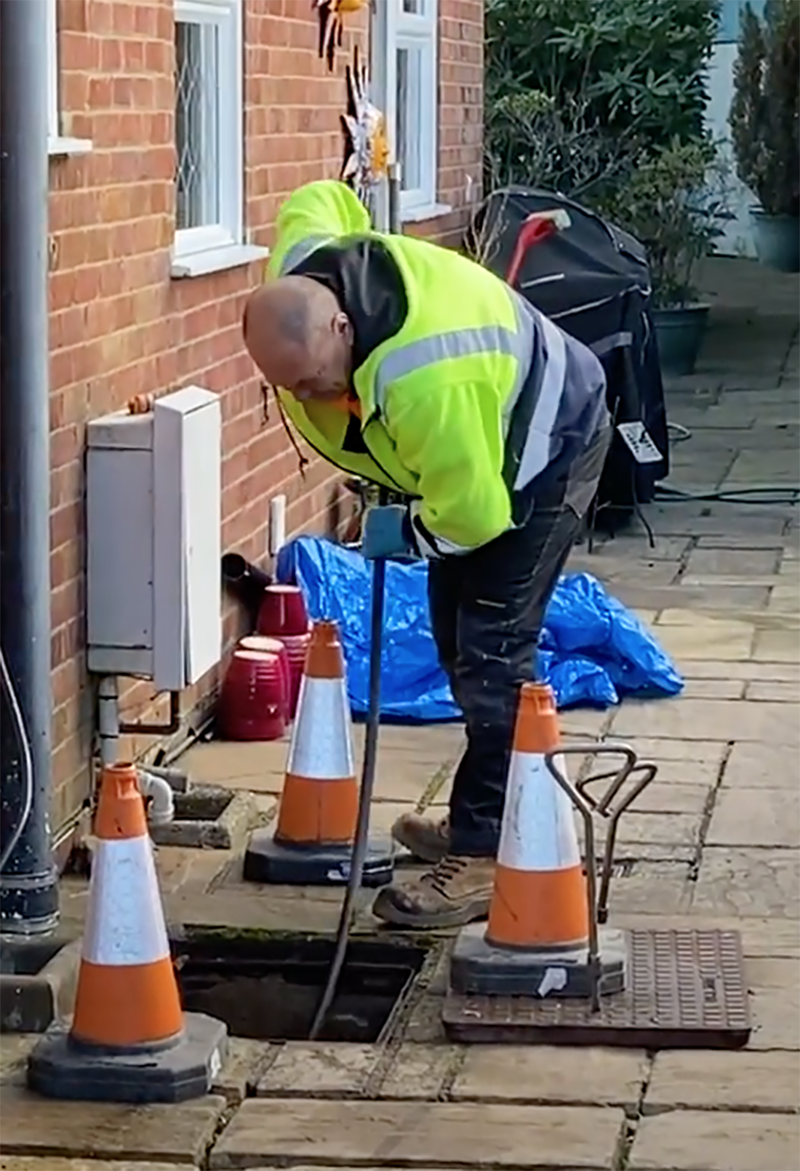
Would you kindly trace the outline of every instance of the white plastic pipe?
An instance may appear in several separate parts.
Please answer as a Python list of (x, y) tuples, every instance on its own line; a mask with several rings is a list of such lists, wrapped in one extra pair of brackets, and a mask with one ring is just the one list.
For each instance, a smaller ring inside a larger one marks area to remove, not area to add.
[(274, 497), (270, 502), (269, 531), (269, 555), (276, 556), (285, 543), (286, 537), (286, 494), (281, 494)]
[(166, 825), (173, 821), (175, 810), (173, 789), (164, 778), (144, 769), (138, 769), (138, 776), (139, 787), (145, 800), (151, 799), (147, 809), (148, 822), (154, 826)]

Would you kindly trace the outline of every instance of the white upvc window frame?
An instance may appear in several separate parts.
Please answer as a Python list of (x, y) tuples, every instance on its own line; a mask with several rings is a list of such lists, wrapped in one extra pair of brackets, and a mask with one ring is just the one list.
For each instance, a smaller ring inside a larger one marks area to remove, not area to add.
[(439, 97), (438, 92), (438, 0), (424, 0), (422, 14), (405, 13), (401, 0), (389, 0), (386, 9), (384, 43), (383, 77), (378, 79), (378, 85), (385, 95), (385, 112), (390, 139), (392, 160), (401, 162), (397, 152), (398, 100), (397, 50), (408, 49), (422, 53), (422, 78), (418, 132), (420, 152), (420, 181), (417, 187), (401, 191), (400, 207), (403, 221), (429, 219), (448, 210), (437, 202)]
[(244, 237), (244, 163), (243, 0), (175, 0), (174, 11), (175, 21), (216, 25), (218, 30), (219, 70), (215, 95), (218, 129), (218, 153), (212, 174), (206, 177), (207, 181), (216, 183), (219, 212), (217, 223), (190, 228), (176, 228), (172, 250), (172, 275), (177, 278), (203, 275), (259, 259), (267, 254), (267, 250), (250, 246)]
[(47, 132), (48, 154), (53, 157), (79, 155), (89, 152), (92, 148), (92, 141), (60, 135), (61, 123), (59, 93), (60, 86), (57, 0), (44, 0), (44, 13), (47, 56), (46, 97), (47, 105)]

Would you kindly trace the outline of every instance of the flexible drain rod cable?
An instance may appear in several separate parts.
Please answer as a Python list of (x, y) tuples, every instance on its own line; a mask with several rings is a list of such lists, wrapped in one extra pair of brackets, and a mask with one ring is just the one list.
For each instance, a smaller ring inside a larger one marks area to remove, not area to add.
[(744, 505), (797, 505), (800, 501), (800, 486), (786, 485), (767, 485), (727, 489), (712, 489), (707, 492), (686, 492), (676, 488), (659, 484), (655, 490), (654, 503), (717, 502)]
[(317, 1040), (334, 998), (345, 959), (356, 908), (356, 895), (360, 890), (367, 847), (371, 801), (375, 778), (380, 717), (382, 642), (386, 563), (384, 558), (377, 558), (373, 567), (370, 636), (369, 693), (366, 733), (355, 838), (346, 891), (337, 931), (334, 954), (326, 984), (309, 1033), (309, 1041)]
[[(344, 963), (356, 909), (356, 896), (360, 889), (368, 843), (370, 810), (375, 778), (381, 706), (381, 670), (386, 564), (385, 558), (376, 558), (373, 568), (370, 632), (369, 692), (365, 742), (355, 837), (345, 895), (338, 925), (333, 958), (325, 987), (310, 1029), (309, 1040), (317, 1040), (335, 996)], [(393, 234), (401, 233), (400, 198), (401, 182), (400, 165), (395, 162), (388, 167), (388, 229)], [(380, 487), (378, 504), (386, 504), (388, 497), (387, 489)]]
[(30, 816), (33, 804), (33, 768), (32, 755), (21, 708), (13, 685), (5, 656), (0, 647), (0, 679), (8, 703), (14, 726), (14, 730), (19, 749), (21, 774), (24, 787), (23, 807), (17, 824), (0, 854), (0, 874), (2, 874), (20, 838)]

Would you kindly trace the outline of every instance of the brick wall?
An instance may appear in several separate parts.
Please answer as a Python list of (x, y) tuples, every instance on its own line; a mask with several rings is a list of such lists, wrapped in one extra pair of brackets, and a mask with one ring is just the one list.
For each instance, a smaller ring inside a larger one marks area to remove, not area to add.
[[(93, 140), (93, 150), (84, 156), (51, 160), (51, 499), (54, 743), (54, 827), (64, 827), (89, 791), (95, 701), (85, 671), (84, 441), (86, 420), (122, 407), (132, 395), (197, 383), (221, 393), (223, 412), (223, 546), (263, 562), (269, 498), (280, 491), (288, 495), (287, 531), (323, 530), (337, 480), (329, 467), (313, 459), (303, 480), (274, 408), (266, 425), (262, 419), (259, 385), (241, 341), (240, 318), (246, 296), (262, 277), (260, 264), (189, 280), (170, 280), (169, 253), (174, 227), (173, 0), (59, 0), (61, 133)], [(253, 243), (269, 245), (276, 210), (287, 193), (307, 180), (337, 176), (342, 157), (338, 115), (344, 103), (344, 70), (354, 35), (365, 45), (365, 21), (355, 24), (332, 75), (316, 55), (317, 28), (309, 0), (245, 0), (246, 222)], [(480, 177), (482, 0), (441, 0), (441, 49), (439, 198), (455, 206), (454, 214), (412, 230), (453, 240), (463, 222), (466, 176)], [(163, 718), (166, 708), (142, 683), (123, 690), (123, 719)], [(213, 674), (181, 699), (184, 713), (213, 692), (217, 681)], [(238, 611), (226, 609), (224, 630), (228, 642), (238, 634)], [(124, 749), (137, 754), (153, 743), (138, 737)]]

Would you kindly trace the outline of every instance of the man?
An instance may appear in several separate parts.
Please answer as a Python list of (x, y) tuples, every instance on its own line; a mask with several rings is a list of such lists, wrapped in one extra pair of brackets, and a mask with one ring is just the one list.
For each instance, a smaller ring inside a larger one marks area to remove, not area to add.
[(455, 774), (448, 818), (438, 823), (408, 814), (395, 823), (394, 838), (432, 868), (422, 878), (384, 888), (373, 912), (392, 924), (424, 928), (458, 925), (487, 915), (519, 688), (533, 673), (536, 646), (545, 608), (596, 489), (610, 438), (603, 369), (590, 351), (568, 337), (488, 270), (454, 252), (427, 242), (373, 231), (366, 211), (348, 186), (325, 180), (298, 189), (280, 209), (267, 283), (249, 298), (243, 322), (247, 349), (267, 382), (278, 388), (280, 405), (309, 444), (337, 467), (413, 498), (409, 508), (396, 505), (371, 509), (365, 520), (362, 551), (367, 558), (413, 556), (429, 559), (429, 592), (432, 626), (441, 662), (465, 718), (467, 747)]

